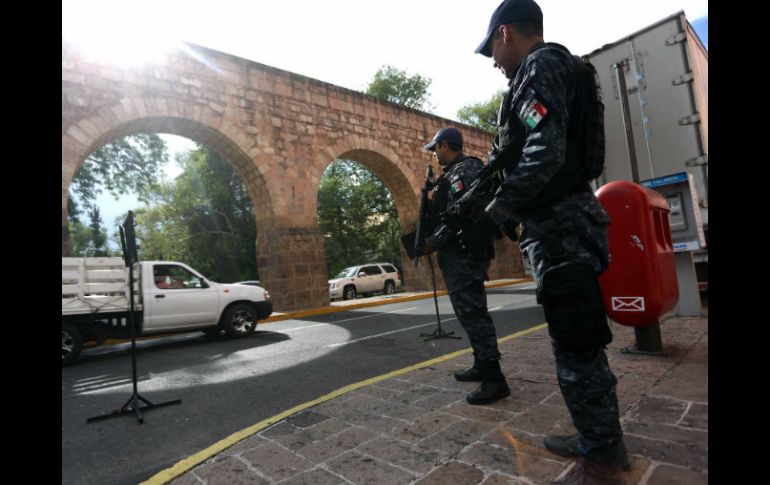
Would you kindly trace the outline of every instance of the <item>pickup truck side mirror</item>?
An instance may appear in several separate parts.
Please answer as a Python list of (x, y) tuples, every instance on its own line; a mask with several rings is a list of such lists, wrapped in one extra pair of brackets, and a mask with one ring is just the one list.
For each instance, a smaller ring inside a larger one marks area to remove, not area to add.
[(360, 277), (365, 277), (366, 275), (366, 273), (362, 271), (363, 272), (359, 272), (357, 276)]

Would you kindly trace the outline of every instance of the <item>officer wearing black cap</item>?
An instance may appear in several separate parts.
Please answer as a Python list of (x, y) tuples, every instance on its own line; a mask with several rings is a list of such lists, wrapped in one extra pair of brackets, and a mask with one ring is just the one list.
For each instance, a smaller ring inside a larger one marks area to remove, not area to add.
[(481, 159), (464, 155), (462, 133), (454, 127), (446, 127), (439, 130), (424, 148), (433, 152), (443, 172), (436, 182), (429, 209), (429, 218), (435, 231), (427, 238), (422, 252), (426, 254), (435, 249), (438, 251), (438, 261), (447, 287), (454, 312), (467, 334), (474, 352), (474, 364), (471, 368), (455, 373), (455, 378), (460, 381), (481, 382), (480, 387), (466, 397), (467, 402), (474, 405), (491, 403), (510, 395), (510, 390), (500, 368), (496, 333), (492, 318), (488, 313), (484, 281), (484, 276), (494, 255), (493, 243), (491, 238), (463, 247), (453, 234), (449, 233), (438, 221), (442, 212), (465, 193), (470, 184), (484, 168)]
[(498, 224), (522, 222), (520, 247), (529, 257), (537, 283), (537, 300), (543, 305), (555, 356), (558, 382), (578, 434), (571, 436), (546, 436), (545, 447), (561, 455), (578, 457), (578, 463), (564, 478), (552, 483), (581, 484), (624, 484), (622, 470), (629, 466), (622, 438), (615, 387), (617, 382), (609, 367), (604, 347), (612, 340), (597, 277), (609, 264), (607, 236), (608, 216), (599, 204), (588, 183), (596, 175), (590, 167), (603, 166), (603, 109), (594, 70), (559, 44), (543, 42), (542, 11), (533, 0), (505, 0), (493, 12), (485, 38), (475, 51), (494, 60), (494, 64), (509, 80), (509, 90), (502, 101), (498, 117), (498, 129), (489, 159), (503, 166), (500, 186), (485, 212)]

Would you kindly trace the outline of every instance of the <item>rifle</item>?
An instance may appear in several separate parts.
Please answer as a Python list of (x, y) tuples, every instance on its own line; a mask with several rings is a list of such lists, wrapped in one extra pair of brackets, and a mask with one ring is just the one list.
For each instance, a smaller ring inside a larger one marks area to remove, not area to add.
[[(489, 155), (487, 164), (482, 170), (479, 175), (471, 184), (465, 194), (454, 202), (441, 216), (443, 225), (436, 230), (436, 237), (439, 242), (454, 234), (463, 248), (468, 249), (468, 240), (483, 239), (493, 231), (494, 226), (491, 221), (483, 227), (475, 227), (473, 231), (468, 231), (476, 224), (485, 220), (484, 210), (495, 197), (495, 193), (499, 185), (497, 174), (502, 171), (510, 154), (520, 153), (525, 142), (523, 138), (507, 145), (503, 150), (499, 150), (496, 143)], [(488, 234), (483, 233), (490, 230)], [(518, 163), (518, 159), (513, 162)], [(471, 233), (466, 236), (466, 232)]]
[[(430, 222), (428, 219), (428, 194), (438, 183), (433, 181), (433, 176), (432, 165), (428, 164), (426, 170), (425, 183), (421, 190), (421, 194), (419, 206), (417, 226), (415, 232), (402, 236), (402, 242), (407, 250), (411, 247), (414, 260), (415, 267), (418, 266), (419, 258), (422, 253), (422, 247), (424, 243), (426, 230), (431, 231)], [(438, 304), (435, 271), (431, 257), (429, 256), (428, 261), (431, 272), (434, 302), (437, 321), (437, 328), (433, 333), (429, 334), (421, 333), (420, 336), (425, 337), (424, 341), (443, 338), (458, 339), (462, 337), (453, 336), (454, 332), (446, 332), (442, 329)], [(413, 244), (407, 244), (411, 235), (415, 235)]]
[(428, 202), (428, 194), (436, 184), (433, 181), (433, 176), (432, 165), (428, 163), (426, 171), (425, 183), (421, 190), (421, 196), (419, 205), (418, 218), (414, 242), (413, 255), (414, 253), (414, 264), (417, 268), (422, 247), (425, 239), (425, 229), (428, 224), (427, 218)]

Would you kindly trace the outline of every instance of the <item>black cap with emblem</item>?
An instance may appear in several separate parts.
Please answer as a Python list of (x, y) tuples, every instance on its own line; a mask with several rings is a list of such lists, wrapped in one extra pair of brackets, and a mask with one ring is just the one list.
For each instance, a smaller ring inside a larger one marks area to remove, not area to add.
[(492, 54), (489, 44), (495, 30), (501, 25), (519, 21), (537, 21), (542, 22), (542, 12), (538, 4), (531, 0), (504, 0), (493, 13), (491, 18), (486, 36), (483, 41), (474, 52), (490, 58)]
[(452, 147), (453, 146), (462, 149), (463, 145), (463, 140), (461, 132), (457, 128), (451, 127), (444, 127), (437, 132), (429, 143), (423, 147), (427, 150), (434, 151), (436, 143), (443, 141), (448, 141)]

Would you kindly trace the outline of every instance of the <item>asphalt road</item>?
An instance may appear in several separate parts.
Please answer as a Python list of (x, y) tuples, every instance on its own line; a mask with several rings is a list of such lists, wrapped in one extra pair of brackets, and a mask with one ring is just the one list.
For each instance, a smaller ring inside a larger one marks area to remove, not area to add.
[[(134, 485), (231, 434), (299, 404), (308, 402), (341, 387), (469, 347), (468, 340), (453, 313), (447, 295), (438, 299), (443, 329), (461, 336), (463, 340), (443, 339), (425, 342), (418, 334), (434, 332), (437, 324), (433, 299), (410, 301), (260, 325), (252, 337), (236, 340), (220, 338), (211, 341), (198, 332), (137, 342), (138, 394), (155, 404), (181, 398), (181, 404), (146, 411), (141, 426), (133, 414), (88, 424), (86, 418), (107, 414), (123, 405), (132, 395), (130, 344), (86, 349), (77, 364), (62, 369), (62, 484)], [(541, 307), (536, 306), (533, 283), (488, 289), (488, 302), (499, 338), (545, 322)]]

